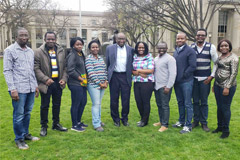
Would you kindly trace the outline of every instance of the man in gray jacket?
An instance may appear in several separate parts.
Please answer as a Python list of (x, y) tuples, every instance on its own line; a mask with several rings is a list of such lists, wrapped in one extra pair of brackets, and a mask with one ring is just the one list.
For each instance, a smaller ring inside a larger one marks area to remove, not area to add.
[(34, 64), (34, 69), (38, 84), (41, 96), (41, 129), (40, 136), (47, 136), (48, 120), (48, 112), (49, 108), (50, 98), (52, 95), (52, 116), (53, 122), (52, 129), (60, 131), (67, 131), (67, 128), (63, 127), (59, 124), (59, 118), (61, 101), (62, 91), (65, 87), (67, 80), (66, 66), (65, 62), (66, 56), (64, 51), (62, 47), (56, 44), (56, 34), (53, 32), (47, 32), (45, 35), (45, 43), (39, 48), (35, 51)]

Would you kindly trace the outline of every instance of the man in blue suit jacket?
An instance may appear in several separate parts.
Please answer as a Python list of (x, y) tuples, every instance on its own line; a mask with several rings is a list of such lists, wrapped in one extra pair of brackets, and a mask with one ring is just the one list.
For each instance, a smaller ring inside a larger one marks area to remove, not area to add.
[(116, 37), (116, 39), (117, 43), (112, 45), (108, 46), (106, 50), (106, 59), (108, 75), (108, 79), (110, 88), (110, 103), (111, 115), (114, 122), (114, 125), (118, 127), (120, 126), (120, 120), (118, 106), (119, 108), (119, 95), (121, 92), (122, 108), (122, 117), (121, 119), (124, 126), (128, 126), (129, 125), (128, 120), (129, 109), (130, 95), (132, 80), (132, 65), (134, 49), (131, 47), (125, 44), (126, 40), (126, 36), (122, 33), (118, 33)]
[[(178, 33), (177, 35), (176, 42), (176, 46), (177, 44), (176, 50), (173, 55), (176, 60), (177, 68), (177, 74), (174, 87), (176, 96), (177, 97), (179, 112), (179, 122), (178, 122), (172, 126), (175, 127), (183, 127), (183, 130), (180, 131), (182, 134), (191, 132), (192, 128), (191, 119), (192, 121), (193, 113), (193, 108), (191, 98), (192, 98), (193, 80), (194, 79), (193, 74), (196, 68), (196, 55), (194, 50), (186, 44), (186, 34), (184, 33)], [(185, 112), (186, 114), (186, 119), (185, 116)]]

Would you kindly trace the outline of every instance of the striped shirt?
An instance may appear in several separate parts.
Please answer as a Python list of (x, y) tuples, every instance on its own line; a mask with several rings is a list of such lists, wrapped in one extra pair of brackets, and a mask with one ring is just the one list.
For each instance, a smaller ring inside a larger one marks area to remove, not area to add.
[(23, 49), (19, 46), (17, 42), (15, 42), (15, 43), (6, 48), (4, 52), (4, 60), (3, 71), (8, 87), (8, 91), (17, 90), (19, 94), (20, 93), (26, 93), (35, 92), (36, 87), (38, 86), (37, 83), (34, 71), (34, 53), (32, 49), (26, 46), (26, 47), (27, 48)]
[(96, 59), (91, 53), (86, 59), (85, 63), (88, 76), (88, 83), (94, 86), (94, 88), (100, 89), (99, 83), (104, 83), (107, 79), (107, 75), (106, 66), (102, 57), (98, 56), (98, 59)]
[[(141, 69), (154, 69), (154, 60), (151, 53), (150, 53), (143, 57), (140, 57), (135, 54), (134, 57), (133, 64), (133, 68), (134, 70)], [(136, 82), (154, 82), (154, 74), (148, 74), (146, 78), (144, 78), (140, 76), (133, 76), (133, 81)]]
[(57, 59), (55, 50), (49, 50), (48, 53), (49, 51), (49, 55), (51, 60), (51, 64), (52, 78), (58, 78), (58, 70)]

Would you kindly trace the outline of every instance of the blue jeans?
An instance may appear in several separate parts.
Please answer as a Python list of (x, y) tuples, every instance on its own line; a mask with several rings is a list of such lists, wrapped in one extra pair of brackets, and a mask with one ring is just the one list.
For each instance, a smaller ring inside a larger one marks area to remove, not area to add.
[(72, 126), (77, 126), (79, 122), (81, 122), (82, 115), (86, 104), (87, 102), (87, 91), (86, 93), (87, 88), (85, 87), (72, 85), (68, 85), (69, 88), (71, 92), (71, 99), (72, 101), (71, 110)]
[[(175, 92), (178, 103), (179, 113), (179, 122), (185, 126), (189, 127), (190, 129), (192, 126), (191, 122), (193, 115), (193, 107), (191, 99), (192, 98), (193, 80), (190, 81), (174, 85)], [(186, 121), (185, 118), (185, 111), (186, 113)]]
[(218, 129), (223, 131), (224, 132), (229, 132), (229, 126), (231, 115), (231, 110), (230, 110), (232, 99), (234, 95), (236, 90), (236, 86), (231, 87), (229, 90), (229, 95), (227, 96), (225, 96), (221, 93), (223, 93), (223, 88), (215, 84), (214, 85), (214, 91), (217, 104), (217, 115), (218, 125)]
[(155, 97), (158, 108), (158, 111), (161, 125), (167, 127), (168, 127), (170, 112), (169, 101), (170, 101), (172, 89), (171, 89), (169, 93), (167, 94), (164, 93), (164, 87), (161, 88), (157, 90), (155, 90)]
[[(35, 92), (32, 92), (28, 93), (18, 93), (19, 97), (19, 99), (18, 101), (12, 100), (13, 110), (13, 127), (15, 135), (15, 141), (19, 140), (24, 139), (24, 135), (29, 133), (29, 129), (30, 117), (31, 116), (30, 114), (32, 110), (34, 103), (35, 96)], [(11, 96), (11, 93), (10, 94)]]
[(92, 102), (92, 119), (93, 127), (96, 128), (100, 127), (101, 125), (101, 103), (105, 90), (106, 89), (99, 89), (95, 88), (90, 84), (88, 84), (87, 88), (91, 98)]
[(194, 79), (193, 90), (193, 109), (194, 117), (193, 115), (194, 122), (203, 124), (207, 124), (208, 114), (208, 95), (209, 97), (211, 83), (207, 84), (208, 85), (204, 84), (204, 79), (203, 81), (199, 81), (196, 79)]

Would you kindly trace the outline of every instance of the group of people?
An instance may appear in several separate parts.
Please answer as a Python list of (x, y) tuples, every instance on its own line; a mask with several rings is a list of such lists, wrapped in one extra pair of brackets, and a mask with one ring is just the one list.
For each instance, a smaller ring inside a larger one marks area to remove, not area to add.
[[(231, 42), (225, 39), (220, 41), (217, 47), (217, 49), (221, 54), (218, 56), (215, 45), (204, 41), (207, 35), (206, 29), (199, 29), (196, 34), (196, 42), (189, 46), (186, 43), (187, 38), (185, 33), (178, 33), (176, 37), (176, 50), (172, 56), (167, 53), (168, 47), (166, 42), (160, 42), (157, 46), (158, 54), (155, 58), (149, 52), (148, 45), (144, 42), (138, 42), (134, 49), (126, 44), (126, 37), (123, 32), (116, 35), (116, 43), (108, 46), (106, 50), (106, 65), (102, 56), (99, 56), (100, 48), (100, 43), (97, 39), (92, 41), (87, 45), (90, 53), (86, 58), (83, 52), (84, 40), (79, 37), (72, 38), (70, 42), (71, 50), (67, 56), (62, 47), (56, 43), (56, 34), (53, 32), (46, 32), (44, 38), (45, 43), (34, 51), (26, 45), (29, 37), (28, 32), (25, 28), (19, 28), (16, 32), (16, 42), (4, 50), (4, 74), (8, 87), (9, 93), (12, 99), (13, 111), (13, 125), (15, 136), (15, 143), (19, 149), (28, 149), (29, 147), (24, 140), (36, 141), (40, 138), (32, 136), (29, 132), (30, 115), (34, 102), (34, 97), (38, 97), (40, 91), (41, 99), (40, 113), (41, 121), (41, 127), (40, 136), (47, 136), (49, 103), (52, 96), (52, 130), (65, 131), (69, 130), (61, 125), (59, 116), (61, 103), (62, 91), (67, 83), (71, 94), (71, 113), (72, 125), (71, 130), (79, 132), (83, 132), (88, 125), (82, 122), (82, 117), (87, 100), (87, 90), (92, 100), (92, 123), (95, 130), (100, 132), (104, 130), (105, 125), (101, 119), (101, 103), (105, 90), (109, 84), (110, 92), (110, 104), (111, 116), (115, 126), (120, 127), (121, 121), (124, 126), (129, 126), (128, 120), (131, 86), (133, 81), (135, 99), (141, 118), (137, 125), (139, 127), (143, 127), (148, 124), (151, 106), (150, 101), (153, 92), (154, 92), (160, 120), (152, 125), (160, 127), (159, 132), (163, 132), (168, 129), (170, 112), (169, 102), (171, 97), (172, 88), (174, 88), (178, 103), (179, 115), (179, 119), (173, 127), (183, 127), (180, 133), (188, 133), (200, 123), (204, 131), (210, 131), (207, 125), (208, 113), (208, 96), (210, 92), (211, 80), (215, 78), (213, 90), (215, 94), (218, 109), (217, 110), (218, 127), (212, 133), (222, 132), (221, 138), (225, 138), (229, 136), (229, 125), (231, 114), (230, 106), (236, 89), (236, 78), (238, 70), (239, 59), (235, 54), (231, 52), (232, 48)], [(121, 117), (119, 114), (119, 99), (120, 93), (122, 106)], [(211, 60), (214, 64), (211, 72)]]

